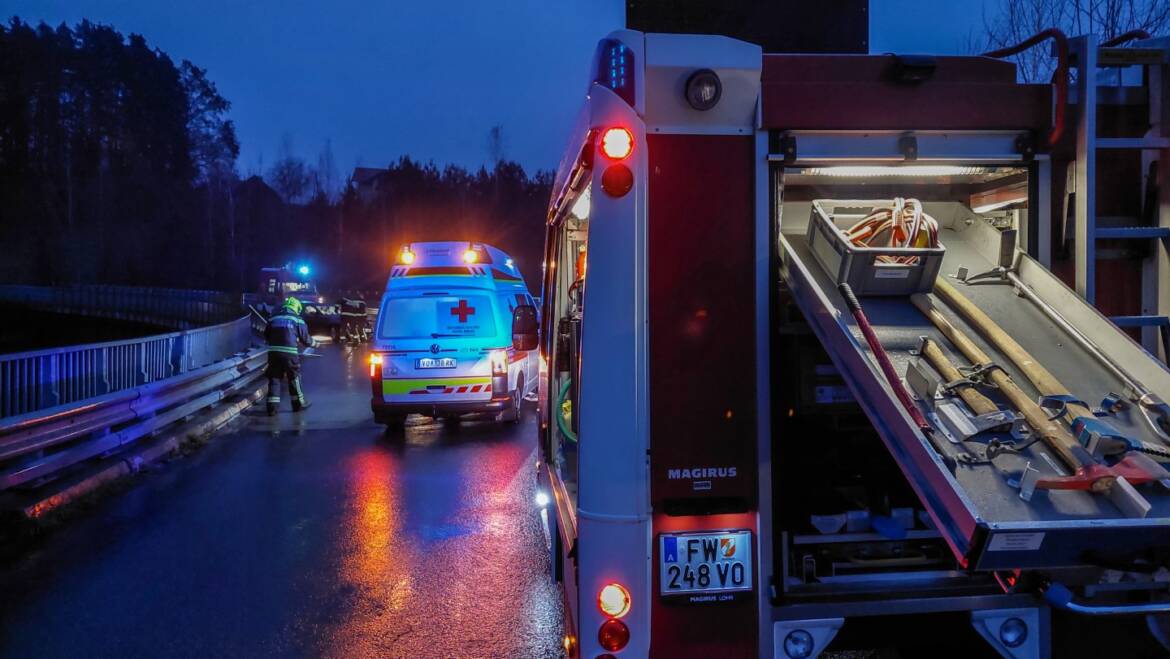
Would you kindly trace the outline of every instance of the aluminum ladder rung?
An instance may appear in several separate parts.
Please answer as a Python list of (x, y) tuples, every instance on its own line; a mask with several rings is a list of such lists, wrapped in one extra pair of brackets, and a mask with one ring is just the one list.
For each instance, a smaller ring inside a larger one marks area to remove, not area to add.
[(1095, 234), (1096, 239), (1130, 239), (1134, 240), (1143, 239), (1165, 239), (1170, 238), (1170, 227), (1097, 227)]
[(1153, 315), (1135, 315), (1133, 316), (1113, 316), (1109, 319), (1119, 327), (1127, 328), (1132, 327), (1170, 327), (1170, 317)]
[(1098, 67), (1121, 67), (1143, 65), (1156, 65), (1166, 63), (1168, 59), (1166, 50), (1158, 47), (1139, 47), (1106, 47), (1098, 48), (1097, 61)]
[(1170, 138), (1166, 137), (1115, 138), (1096, 137), (1096, 145), (1098, 149), (1114, 149), (1118, 150), (1127, 149), (1156, 150), (1165, 149), (1170, 149)]

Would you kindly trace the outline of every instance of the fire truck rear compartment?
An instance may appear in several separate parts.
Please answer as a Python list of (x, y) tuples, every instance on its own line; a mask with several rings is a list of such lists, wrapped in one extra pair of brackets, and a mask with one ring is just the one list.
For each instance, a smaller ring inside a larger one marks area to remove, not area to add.
[[(969, 208), (970, 189), (944, 177), (899, 185), (887, 179), (830, 180), (777, 172), (777, 200), (772, 207), (781, 283), (776, 304), (773, 369), (776, 571), (793, 583), (826, 583), (841, 575), (891, 570), (900, 574), (915, 571), (943, 580), (956, 569), (969, 574), (1016, 569), (1058, 570), (1078, 566), (1166, 565), (1170, 533), (1170, 496), (1157, 482), (1137, 488), (1152, 506), (1145, 518), (1126, 516), (1104, 496), (1081, 491), (1038, 490), (1029, 502), (1020, 498), (1019, 479), (1027, 464), (1047, 476), (1071, 472), (1043, 442), (986, 461), (986, 445), (993, 439), (1020, 445), (1028, 443), (1006, 433), (985, 432), (959, 444), (942, 440), (945, 460), (900, 408), (837, 290), (833, 276), (825, 271), (810, 249), (806, 234), (812, 199), (875, 199), (887, 196), (919, 196), (940, 224), (945, 255), (940, 272), (1078, 396), (1093, 406), (1109, 393), (1123, 393), (1123, 385), (1042, 312), (1006, 284), (965, 285), (950, 277), (963, 267), (973, 275), (996, 267), (1004, 235), (990, 223), (1026, 229), (1027, 203), (1015, 203), (1016, 214), (976, 214)], [(1021, 276), (1154, 392), (1166, 399), (1170, 373), (1025, 255), (1018, 266)], [(905, 296), (863, 297), (863, 308), (899, 374), (904, 376), (924, 335), (937, 341), (956, 365), (969, 364)], [(1037, 394), (1028, 379), (947, 306), (941, 304), (951, 322), (968, 334), (1028, 393)], [(822, 533), (813, 526), (814, 517), (852, 512), (862, 533)], [(1122, 431), (1155, 445), (1159, 442), (1132, 409), (1109, 418)], [(869, 509), (868, 527), (858, 516)], [(984, 392), (1008, 409), (995, 392)], [(783, 314), (787, 302), (796, 313)], [(841, 382), (825, 377), (835, 371)], [(953, 472), (946, 463), (959, 460)]]

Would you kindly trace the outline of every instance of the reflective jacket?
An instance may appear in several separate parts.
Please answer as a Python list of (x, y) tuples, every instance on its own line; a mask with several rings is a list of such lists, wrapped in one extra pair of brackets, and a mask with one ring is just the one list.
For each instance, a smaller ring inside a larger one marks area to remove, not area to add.
[(300, 317), (283, 311), (270, 318), (265, 331), (265, 338), (269, 346), (270, 352), (288, 353), (294, 355), (298, 355), (298, 343), (310, 348), (315, 344), (308, 330), (306, 322)]

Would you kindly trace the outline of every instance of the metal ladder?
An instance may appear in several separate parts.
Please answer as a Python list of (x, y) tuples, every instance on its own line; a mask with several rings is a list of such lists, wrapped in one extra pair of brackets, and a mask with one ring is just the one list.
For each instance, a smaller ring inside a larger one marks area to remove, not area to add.
[[(1143, 346), (1154, 355), (1170, 364), (1170, 38), (1147, 39), (1124, 46), (1101, 46), (1095, 34), (1070, 39), (1070, 66), (1077, 71), (1073, 91), (1076, 116), (1076, 158), (1071, 186), (1075, 191), (1075, 289), (1089, 302), (1096, 304), (1097, 240), (1102, 239), (1149, 241), (1152, 246), (1142, 265), (1141, 314), (1110, 317), (1121, 328), (1141, 328)], [(1142, 224), (1140, 218), (1124, 218), (1120, 225), (1098, 226), (1096, 179), (1096, 163), (1098, 152), (1104, 150), (1141, 151), (1143, 215), (1152, 218), (1153, 222)], [(1098, 104), (1119, 105), (1146, 105), (1149, 111), (1149, 130), (1143, 137), (1100, 137), (1097, 131)], [(1122, 86), (1124, 68), (1142, 67), (1142, 86)], [(1117, 84), (1101, 82), (1102, 68), (1116, 76)], [(1150, 185), (1156, 186), (1158, 193), (1154, 198), (1148, 194)], [(1155, 208), (1144, 208), (1149, 199), (1154, 199)], [(1156, 180), (1151, 180), (1150, 171), (1157, 171)]]

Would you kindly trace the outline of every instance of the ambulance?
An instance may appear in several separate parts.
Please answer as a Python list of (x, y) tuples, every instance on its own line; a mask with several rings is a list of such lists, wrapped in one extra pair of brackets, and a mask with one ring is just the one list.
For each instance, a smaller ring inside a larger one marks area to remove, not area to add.
[(530, 329), (521, 344), (534, 342), (536, 315), (532, 297), (513, 258), (493, 246), (474, 242), (418, 242), (405, 245), (398, 254), (386, 284), (369, 356), (372, 393), (371, 406), (376, 422), (389, 426), (400, 425), (411, 412), (433, 417), (456, 417), (468, 413), (494, 414), (500, 421), (519, 422), (522, 401), (536, 387), (537, 353), (528, 345), (515, 346), (512, 333), (515, 318)]

